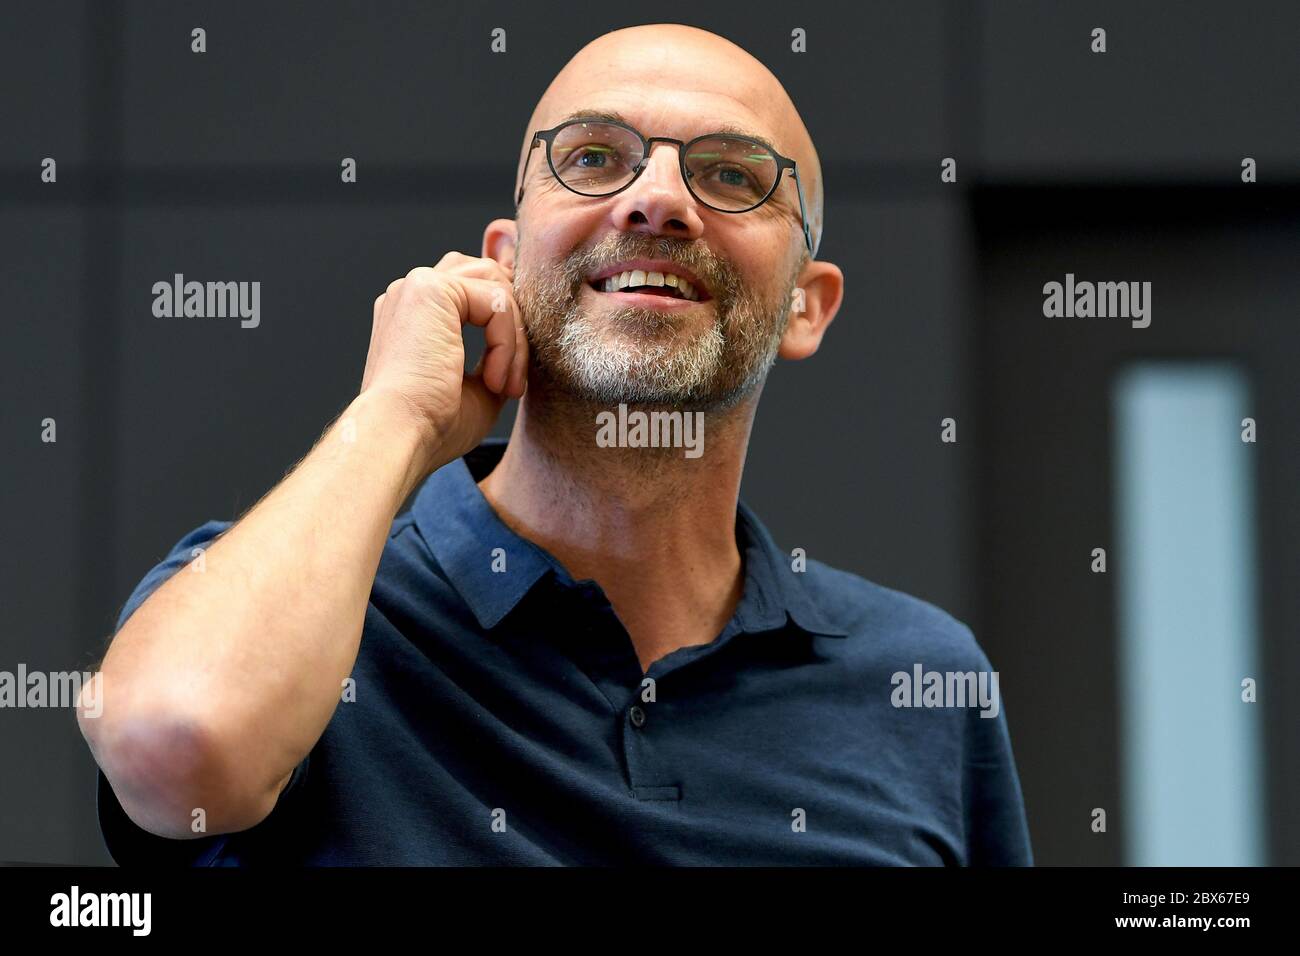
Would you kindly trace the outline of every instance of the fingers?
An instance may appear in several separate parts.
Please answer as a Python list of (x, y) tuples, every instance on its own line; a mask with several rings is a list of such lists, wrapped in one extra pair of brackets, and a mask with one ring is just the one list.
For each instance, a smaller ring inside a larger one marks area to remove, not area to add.
[(527, 343), (521, 313), (508, 283), (499, 280), (464, 276), (458, 276), (450, 279), (463, 293), (465, 308), (461, 311), (462, 321), (484, 328), (486, 346), (482, 375), (484, 383), (491, 391), (517, 397), (522, 394), (526, 383), (527, 361)]
[(467, 323), (484, 329), (486, 346), (483, 359), (471, 376), (478, 376), (490, 391), (511, 397), (520, 397), (527, 387), (528, 347), (522, 318), (507, 270), (494, 260), (450, 252), (443, 256), (435, 268), (418, 267), (390, 284), (385, 292), (375, 300), (371, 339), (372, 347), (379, 326), (402, 308), (402, 303), (427, 292), (456, 311), (462, 326)]
[(510, 276), (506, 269), (494, 259), (469, 256), (453, 250), (445, 254), (434, 267), (435, 271), (442, 273), (451, 273), (479, 278), (498, 279), (509, 282)]

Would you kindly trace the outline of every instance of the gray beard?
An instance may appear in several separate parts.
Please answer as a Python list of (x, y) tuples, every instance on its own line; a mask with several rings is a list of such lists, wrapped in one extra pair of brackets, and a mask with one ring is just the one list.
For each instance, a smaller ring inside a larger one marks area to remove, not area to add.
[[(788, 319), (794, 275), (776, 302), (765, 302), (745, 289), (730, 269), (711, 256), (682, 254), (693, 247), (673, 239), (645, 240), (624, 235), (611, 245), (621, 254), (595, 250), (574, 253), (557, 266), (534, 271), (521, 262), (515, 270), (514, 291), (523, 316), (533, 360), (549, 388), (557, 388), (576, 402), (606, 408), (621, 404), (695, 411), (714, 411), (732, 408), (762, 384), (775, 359)], [(716, 320), (704, 331), (689, 330), (681, 318), (653, 310), (632, 307), (608, 311), (598, 320), (578, 303), (586, 277), (607, 261), (640, 255), (682, 261), (708, 281)]]

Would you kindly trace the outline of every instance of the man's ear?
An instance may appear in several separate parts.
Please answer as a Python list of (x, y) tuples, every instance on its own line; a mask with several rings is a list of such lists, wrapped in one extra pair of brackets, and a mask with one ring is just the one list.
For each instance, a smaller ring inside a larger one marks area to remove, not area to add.
[(843, 298), (844, 276), (838, 266), (828, 262), (811, 261), (801, 271), (794, 290), (789, 320), (778, 350), (780, 358), (792, 360), (804, 359), (815, 353), (827, 328), (837, 313)]
[(496, 219), (489, 223), (485, 229), (482, 246), (482, 257), (496, 260), (513, 279), (517, 236), (516, 220), (508, 219)]

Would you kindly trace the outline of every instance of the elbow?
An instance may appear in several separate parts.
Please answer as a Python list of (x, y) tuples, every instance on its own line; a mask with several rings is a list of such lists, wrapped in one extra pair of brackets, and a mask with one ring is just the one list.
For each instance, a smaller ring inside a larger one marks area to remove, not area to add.
[(240, 779), (238, 757), (224, 744), (213, 723), (189, 711), (162, 707), (138, 713), (129, 707), (100, 708), (98, 714), (78, 702), (77, 721), (94, 757), (128, 817), (139, 827), (158, 836), (173, 839), (192, 839), (247, 829), (262, 821), (274, 806), (274, 799)]

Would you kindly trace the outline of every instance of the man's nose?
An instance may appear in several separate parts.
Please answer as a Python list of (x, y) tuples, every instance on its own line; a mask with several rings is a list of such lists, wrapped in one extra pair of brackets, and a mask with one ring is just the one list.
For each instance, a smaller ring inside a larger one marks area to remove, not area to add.
[(610, 212), (614, 227), (622, 231), (695, 239), (702, 235), (704, 224), (698, 212), (697, 205), (681, 175), (677, 147), (667, 143), (652, 143), (649, 156), (645, 161), (646, 167), (631, 186), (615, 196)]

